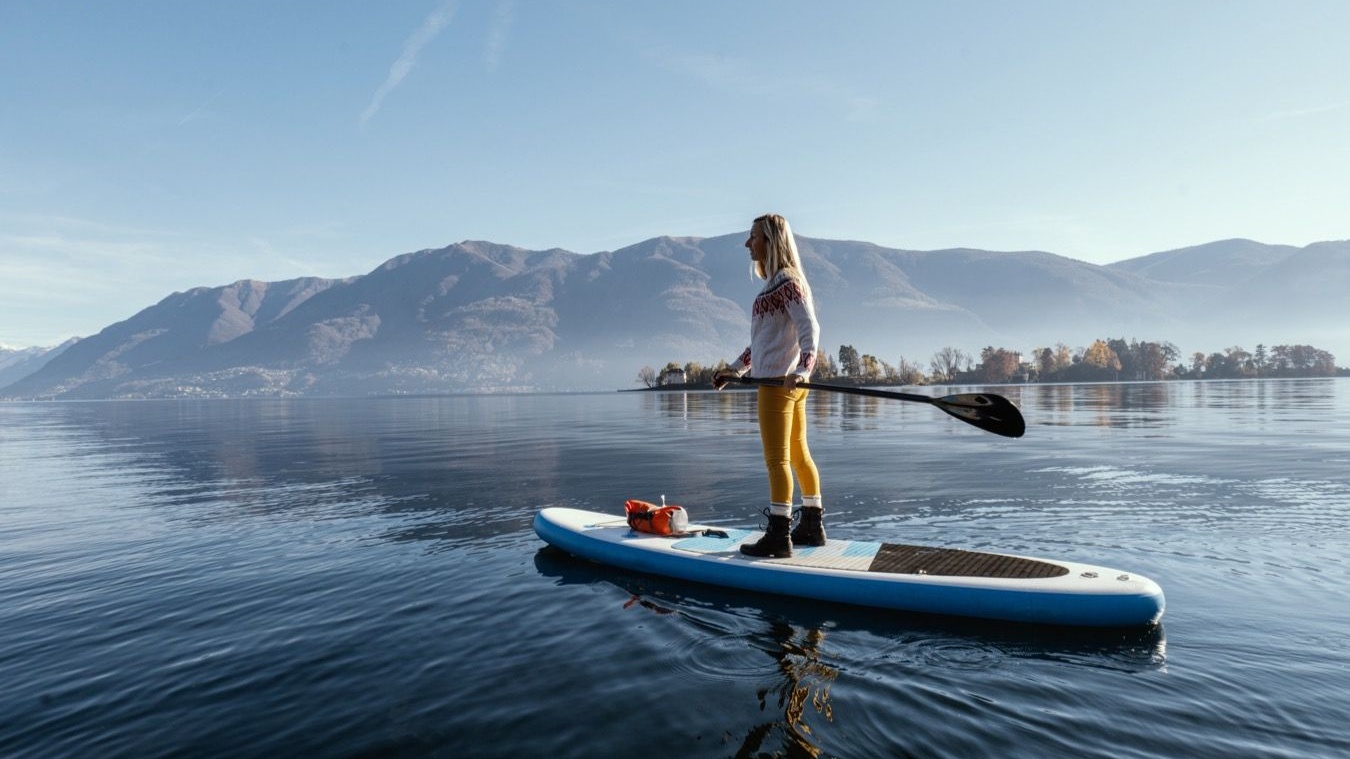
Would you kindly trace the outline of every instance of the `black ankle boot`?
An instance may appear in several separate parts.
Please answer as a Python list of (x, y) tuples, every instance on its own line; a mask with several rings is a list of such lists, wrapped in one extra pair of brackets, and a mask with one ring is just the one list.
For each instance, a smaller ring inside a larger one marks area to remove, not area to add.
[(787, 558), (792, 556), (792, 542), (789, 532), (791, 520), (788, 516), (768, 515), (768, 528), (763, 537), (754, 544), (743, 544), (739, 547), (742, 553), (751, 556), (777, 558)]
[(792, 530), (790, 538), (793, 544), (801, 546), (810, 546), (817, 547), (826, 545), (826, 534), (823, 525), (823, 508), (804, 507), (799, 510), (800, 520), (796, 528)]

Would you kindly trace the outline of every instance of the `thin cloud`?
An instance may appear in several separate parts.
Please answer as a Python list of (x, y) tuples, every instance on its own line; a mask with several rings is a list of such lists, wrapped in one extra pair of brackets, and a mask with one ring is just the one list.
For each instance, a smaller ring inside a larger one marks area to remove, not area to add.
[[(316, 264), (291, 254), (290, 249), (295, 246), (287, 244), (286, 249), (280, 249), (273, 243), (272, 239), (255, 236), (249, 236), (247, 241), (252, 250), (256, 252), (261, 260), (266, 260), (272, 264), (273, 276), (281, 276), (289, 279), (301, 277), (315, 276)], [(284, 266), (275, 266), (280, 263)]]
[(1262, 117), (1258, 120), (1266, 122), (1296, 119), (1350, 108), (1350, 102), (1340, 102), (1299, 109), (1293, 109), (1273, 112)]
[(417, 57), (423, 48), (437, 37), (451, 22), (459, 5), (459, 0), (447, 0), (427, 17), (421, 25), (405, 42), (402, 54), (391, 67), (388, 75), (374, 95), (371, 102), (361, 115), (359, 121), (360, 130), (364, 131), (370, 121), (379, 111), (386, 96), (399, 86), (415, 65)]
[(484, 60), (486, 66), (489, 71), (495, 71), (500, 62), (510, 30), (514, 23), (516, 12), (515, 0), (501, 0), (497, 5), (492, 27), (487, 38)]
[(854, 121), (866, 120), (875, 114), (881, 104), (880, 99), (861, 93), (850, 85), (842, 84), (822, 75), (793, 78), (778, 75), (764, 76), (757, 65), (744, 59), (718, 54), (687, 51), (668, 46), (653, 48), (642, 48), (641, 52), (647, 59), (668, 70), (694, 79), (708, 86), (732, 93), (750, 95), (776, 94), (781, 95), (801, 95), (836, 105), (847, 120)]
[(177, 127), (180, 128), (191, 122), (196, 121), (206, 110), (222, 93), (225, 89), (218, 90), (204, 101), (192, 111), (177, 121)]
[(5, 260), (0, 263), (0, 298), (8, 308), (84, 307), (91, 303), (113, 304), (126, 294), (145, 290), (147, 283), (157, 277), (146, 272), (172, 272), (182, 257), (166, 238), (136, 239), (119, 234), (92, 236), (49, 229), (22, 234), (0, 234), (0, 247), (6, 251)]
[(748, 93), (788, 89), (786, 83), (776, 83), (752, 73), (751, 67), (744, 60), (728, 56), (708, 53), (690, 52), (667, 46), (653, 48), (642, 48), (642, 55), (667, 70), (691, 77), (709, 86), (735, 93)]

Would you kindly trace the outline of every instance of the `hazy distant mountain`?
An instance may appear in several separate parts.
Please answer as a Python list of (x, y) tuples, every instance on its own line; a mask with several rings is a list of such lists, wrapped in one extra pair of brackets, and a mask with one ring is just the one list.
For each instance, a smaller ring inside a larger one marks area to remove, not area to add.
[(0, 389), (36, 372), (79, 340), (73, 338), (55, 347), (10, 348), (0, 344)]
[[(340, 280), (304, 279), (273, 283), (246, 281), (176, 294), (68, 348), (44, 366), (0, 390), (5, 397), (133, 397), (327, 395), (515, 390), (569, 390), (631, 387), (640, 367), (691, 361), (710, 363), (735, 357), (749, 340), (748, 305), (761, 284), (751, 277), (743, 233), (713, 238), (657, 238), (615, 251), (584, 255), (561, 250), (534, 251), (473, 241), (395, 257), (366, 275)], [(1043, 252), (903, 251), (860, 242), (798, 238), (822, 322), (822, 350), (834, 354), (843, 343), (896, 364), (901, 357), (924, 365), (938, 349), (950, 345), (976, 355), (984, 345), (1029, 351), (1061, 341), (1075, 347), (1110, 337), (1174, 342), (1184, 351), (1212, 352), (1234, 345), (1309, 343), (1350, 358), (1345, 289), (1350, 283), (1350, 242), (1323, 243), (1300, 249), (1235, 240), (1147, 256), (1103, 267)]]
[(1175, 339), (1196, 343), (1194, 349), (1210, 352), (1238, 344), (1251, 350), (1256, 344), (1311, 344), (1334, 353), (1342, 364), (1350, 362), (1350, 245), (1350, 241), (1319, 242), (1302, 248), (1262, 244), (1247, 240), (1229, 240), (1117, 262), (1108, 268), (1136, 273), (1158, 281), (1190, 285), (1203, 288), (1193, 299), (1179, 305), (1176, 311), (1190, 326)]
[(1156, 281), (1224, 287), (1233, 287), (1245, 284), (1299, 250), (1294, 246), (1268, 245), (1245, 239), (1232, 239), (1198, 246), (1162, 252), (1111, 264), (1109, 268), (1134, 274)]
[(297, 304), (340, 281), (309, 278), (276, 283), (244, 281), (221, 287), (193, 289), (185, 293), (174, 293), (158, 303), (71, 346), (38, 371), (1, 390), (6, 396), (47, 396), (81, 398), (162, 396), (173, 394), (165, 385), (175, 380), (174, 371), (191, 372), (211, 354), (211, 348), (224, 345), (270, 321), (288, 314)]

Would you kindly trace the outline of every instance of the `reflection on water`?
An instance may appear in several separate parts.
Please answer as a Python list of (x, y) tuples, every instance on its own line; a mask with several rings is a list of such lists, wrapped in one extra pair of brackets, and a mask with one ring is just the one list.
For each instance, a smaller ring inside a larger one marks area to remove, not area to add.
[(826, 634), (819, 628), (800, 630), (784, 622), (775, 620), (769, 623), (769, 635), (779, 642), (779, 648), (770, 654), (776, 661), (782, 681), (771, 688), (761, 688), (758, 693), (760, 711), (767, 712), (775, 706), (783, 717), (752, 726), (748, 731), (735, 756), (740, 757), (761, 756), (766, 743), (771, 744), (776, 733), (786, 756), (820, 757), (822, 750), (813, 741), (813, 732), (807, 715), (817, 716), (828, 722), (833, 720), (833, 707), (830, 697), (830, 687), (839, 675), (838, 670), (822, 661), (820, 648)]
[(1019, 395), (1039, 413), (1035, 423), (1051, 425), (1092, 425), (1114, 427), (1161, 427), (1166, 425), (1166, 408), (1171, 404), (1171, 392), (1178, 383), (1135, 383), (1131, 384), (1067, 385), (1045, 385), (1029, 386)]
[[(855, 678), (869, 667), (863, 661), (874, 658), (915, 666), (967, 671), (1005, 669), (1021, 659), (1116, 672), (1162, 671), (1167, 661), (1164, 628), (1117, 630), (1058, 628), (883, 611), (737, 591), (603, 567), (547, 546), (535, 552), (536, 571), (559, 584), (614, 588), (613, 603), (627, 610), (640, 610), (687, 625), (695, 635), (673, 653), (678, 667), (690, 678), (745, 685), (757, 711), (771, 718), (724, 732), (737, 757), (780, 756), (815, 757), (830, 753), (820, 740), (837, 718), (848, 721), (847, 707), (832, 695), (837, 681), (851, 668)], [(835, 636), (861, 637), (868, 642), (862, 652), (829, 644)]]
[(1207, 409), (1219, 420), (1242, 425), (1264, 425), (1308, 417), (1335, 414), (1343, 404), (1338, 396), (1345, 384), (1333, 379), (1244, 380), (1204, 382), (1182, 381), (1070, 385), (1028, 385), (1019, 387), (1024, 411), (1031, 424), (1161, 428), (1170, 427), (1188, 418), (1177, 414), (1177, 409)]
[[(763, 620), (747, 619), (738, 607), (746, 599), (740, 594), (605, 568), (572, 557), (550, 546), (537, 551), (534, 562), (540, 574), (563, 584), (596, 584), (618, 588), (624, 609), (641, 608), (661, 616), (687, 616), (692, 627), (701, 631), (677, 652), (675, 660), (690, 677), (753, 684), (758, 712), (774, 716), (747, 728), (730, 725), (723, 731), (723, 741), (735, 746), (734, 757), (780, 756), (817, 757), (823, 752), (814, 739), (813, 719), (834, 720), (829, 689), (840, 673), (822, 657), (821, 644), (826, 638), (825, 625), (816, 620), (803, 625), (772, 615)], [(773, 663), (773, 676), (764, 684), (766, 672), (756, 660), (764, 655)], [(709, 620), (709, 613), (717, 614), (718, 620)]]
[[(36, 409), (85, 442), (59, 454), (70, 458), (75, 474), (105, 470), (109, 454), (121, 457), (117, 472), (135, 472), (146, 501), (163, 507), (171, 520), (227, 522), (249, 516), (272, 515), (292, 520), (321, 519), (354, 514), (403, 517), (382, 539), (417, 540), (439, 537), (463, 541), (520, 528), (526, 517), (501, 513), (500, 501), (516, 497), (529, 502), (562, 502), (580, 452), (552, 427), (524, 424), (541, 400), (505, 397), (487, 402), (458, 398), (428, 400), (188, 402), (63, 404)], [(577, 437), (585, 437), (584, 422), (570, 428)]]
[[(1338, 394), (1345, 385), (1332, 378), (1258, 380), (1137, 382), (1122, 383), (1005, 385), (989, 388), (1020, 406), (1030, 425), (1165, 428), (1178, 424), (1177, 408), (1208, 409), (1239, 424), (1267, 424), (1303, 420), (1326, 421), (1328, 416), (1345, 415), (1343, 400)], [(897, 420), (935, 413), (925, 405), (815, 389), (811, 391), (808, 412), (818, 424), (836, 424), (843, 430), (868, 430)], [(644, 406), (678, 419), (717, 418), (732, 420), (754, 420), (754, 391), (647, 392)], [(986, 390), (982, 387), (936, 387), (932, 388), (905, 388), (906, 392), (926, 393), (936, 396)]]

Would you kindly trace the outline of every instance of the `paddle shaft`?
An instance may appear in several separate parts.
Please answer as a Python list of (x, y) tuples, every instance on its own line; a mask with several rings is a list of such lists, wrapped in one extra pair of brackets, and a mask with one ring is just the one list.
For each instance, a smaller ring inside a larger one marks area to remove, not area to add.
[[(1004, 397), (992, 393), (963, 394), (940, 397), (860, 387), (824, 384), (799, 381), (796, 387), (864, 396), (925, 403), (935, 406), (950, 416), (989, 432), (1007, 437), (1021, 437), (1025, 431), (1025, 422), (1015, 405)], [(784, 386), (783, 378), (742, 377), (730, 378), (742, 384), (773, 386)]]
[[(801, 388), (822, 390), (847, 394), (933, 404), (938, 405), (940, 398), (926, 395), (873, 389), (864, 387), (844, 386), (799, 381), (796, 386)], [(783, 386), (784, 382), (783, 378), (766, 378), (743, 376), (733, 380), (743, 384), (748, 384), (770, 386)]]

